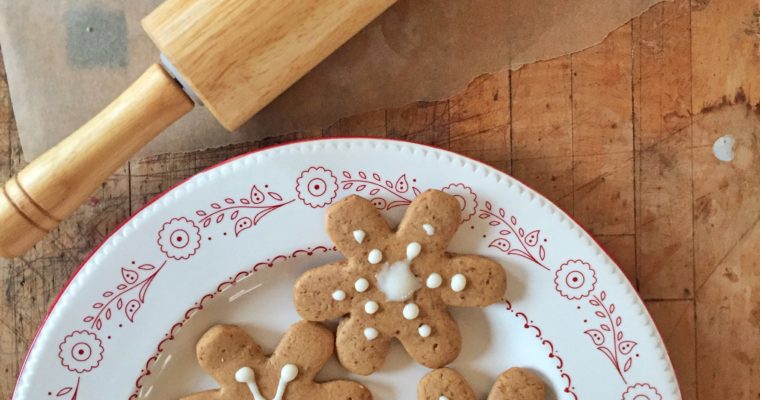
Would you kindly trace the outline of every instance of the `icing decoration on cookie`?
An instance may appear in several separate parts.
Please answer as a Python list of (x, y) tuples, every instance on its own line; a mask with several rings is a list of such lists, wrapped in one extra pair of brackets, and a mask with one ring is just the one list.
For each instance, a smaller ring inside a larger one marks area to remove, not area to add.
[(369, 254), (368, 257), (368, 261), (372, 264), (377, 264), (381, 262), (383, 258), (383, 256), (382, 252), (378, 249), (372, 249)]
[(440, 274), (436, 273), (431, 273), (428, 277), (426, 281), (426, 286), (431, 289), (434, 289), (440, 287), (443, 281), (443, 280)]
[(441, 396), (437, 399), (440, 400), (449, 400), (449, 398), (445, 396)]
[(342, 290), (335, 290), (332, 294), (332, 298), (337, 301), (341, 301), (345, 300), (346, 296), (346, 293)]
[[(270, 400), (282, 400), (288, 384), (296, 378), (298, 374), (298, 368), (293, 364), (285, 364), (280, 371), (280, 376), (275, 396)], [(249, 367), (244, 367), (235, 372), (235, 379), (241, 383), (246, 383), (250, 391), (253, 396), (254, 400), (269, 400), (262, 396), (256, 383), (254, 371)]]
[(365, 338), (369, 341), (371, 341), (377, 338), (379, 334), (379, 333), (375, 328), (369, 327), (364, 329), (364, 334)]
[(369, 287), (369, 283), (367, 279), (363, 278), (359, 278), (361, 279), (356, 280), (354, 286), (357, 292), (362, 293), (366, 291)]
[[(304, 320), (325, 321), (339, 319), (336, 338), (337, 359), (346, 369), (357, 374), (368, 375), (382, 368), (392, 339), (398, 339), (407, 353), (417, 362), (429, 368), (439, 368), (452, 362), (462, 350), (462, 339), (457, 324), (448, 311), (448, 307), (482, 307), (501, 301), (506, 287), (506, 276), (503, 266), (483, 256), (454, 254), (445, 251), (461, 224), (461, 208), (456, 198), (440, 191), (430, 190), (418, 195), (408, 207), (397, 229), (393, 229), (369, 200), (353, 195), (336, 202), (328, 208), (326, 218), (327, 231), (336, 248), (346, 259), (308, 270), (299, 278), (294, 287), (294, 302), (298, 313)], [(346, 291), (346, 301), (333, 301), (324, 294), (346, 286), (346, 281), (357, 290)], [(358, 245), (353, 233), (358, 223), (366, 234), (365, 240)], [(370, 345), (362, 336), (374, 341)]]
[(422, 324), (418, 329), (419, 336), (425, 338), (429, 337), (432, 332), (432, 328), (428, 325), (426, 324)]
[(353, 232), (353, 236), (354, 238), (358, 244), (362, 244), (365, 237), (366, 237), (366, 233), (362, 230), (354, 230)]
[(412, 303), (410, 303), (405, 305), (402, 311), (404, 318), (408, 320), (412, 320), (416, 319), (419, 315), (419, 308), (416, 304)]
[(435, 228), (431, 225), (426, 223), (422, 225), (422, 227), (423, 229), (428, 236), (433, 236), (435, 233)]
[(366, 313), (371, 315), (376, 313), (379, 309), (379, 304), (374, 301), (369, 301), (365, 303), (364, 309)]
[(417, 289), (421, 287), (419, 280), (410, 270), (410, 263), (406, 260), (398, 261), (390, 265), (386, 263), (376, 275), (378, 289), (384, 293), (388, 301), (404, 301), (411, 297)]
[(413, 260), (420, 254), (421, 250), (421, 245), (418, 243), (414, 242), (407, 244), (406, 252), (407, 260), (411, 261)]
[(466, 286), (467, 282), (467, 281), (464, 275), (460, 274), (457, 274), (452, 277), (451, 282), (451, 289), (455, 292), (460, 292), (464, 290)]

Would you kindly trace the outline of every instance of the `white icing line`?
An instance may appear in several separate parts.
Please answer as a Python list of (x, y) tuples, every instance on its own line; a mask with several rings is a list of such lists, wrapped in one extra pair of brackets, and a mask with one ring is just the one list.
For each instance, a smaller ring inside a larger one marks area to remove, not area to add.
[(353, 232), (353, 236), (354, 238), (358, 244), (362, 244), (365, 237), (366, 237), (366, 233), (362, 230), (354, 230)]
[(369, 254), (368, 257), (368, 261), (372, 264), (377, 264), (381, 262), (383, 258), (383, 256), (382, 252), (378, 249), (372, 249)]
[(379, 333), (375, 328), (370, 327), (366, 328), (365, 328), (363, 333), (364, 333), (365, 338), (369, 341), (371, 341), (377, 338), (379, 334)]
[(356, 291), (360, 293), (362, 293), (369, 289), (369, 283), (367, 279), (363, 278), (359, 278), (355, 283), (354, 286)]
[(452, 277), (451, 282), (451, 289), (455, 292), (460, 292), (464, 290), (466, 286), (467, 282), (466, 277), (461, 274), (457, 274)]
[(412, 320), (416, 319), (419, 315), (419, 307), (414, 303), (410, 303), (405, 305), (402, 311), (404, 318), (408, 320)]
[(416, 242), (412, 242), (407, 245), (406, 252), (407, 259), (411, 261), (419, 255), (421, 251), (421, 246), (420, 244)]
[(345, 300), (346, 296), (346, 294), (344, 291), (340, 290), (337, 290), (332, 293), (332, 298), (336, 301), (341, 301)]
[(435, 233), (435, 229), (432, 225), (425, 223), (427, 224), (423, 224), (422, 227), (425, 232), (428, 236), (433, 236)]
[(440, 287), (443, 281), (443, 280), (440, 274), (436, 273), (431, 273), (428, 277), (426, 281), (426, 286), (429, 288), (434, 289)]

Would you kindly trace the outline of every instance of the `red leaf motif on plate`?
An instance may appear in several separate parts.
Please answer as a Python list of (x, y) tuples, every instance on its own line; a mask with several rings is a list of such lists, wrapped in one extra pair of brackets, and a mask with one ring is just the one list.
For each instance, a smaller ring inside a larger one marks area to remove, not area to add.
[(606, 291), (602, 291), (600, 294), (600, 299), (603, 301), (605, 301), (607, 296), (606, 293)]
[(623, 369), (624, 371), (625, 372), (626, 372), (631, 368), (633, 359), (631, 358), (629, 358), (626, 362)]
[(373, 173), (372, 176), (374, 180), (379, 181), (381, 180), (381, 178), (379, 174), (375, 173)]
[(486, 201), (485, 204), (486, 209), (490, 211), (491, 209), (492, 211), (492, 205), (490, 201)]
[(396, 186), (396, 190), (401, 193), (405, 193), (408, 191), (409, 187), (406, 177), (405, 173), (397, 180), (395, 186)]
[(122, 276), (124, 280), (127, 284), (131, 284), (137, 281), (138, 277), (138, 276), (137, 272), (129, 269), (122, 268), (121, 271)]
[(103, 297), (106, 297), (107, 298), (113, 295), (113, 292), (111, 291), (107, 291), (103, 293)]
[(105, 316), (106, 320), (110, 320), (112, 313), (111, 314), (111, 310), (112, 309), (108, 308), (105, 313)]
[(606, 318), (605, 314), (604, 313), (600, 311), (596, 311), (595, 313), (598, 317), (602, 318)]
[(378, 194), (380, 190), (381, 189), (374, 188), (376, 189), (371, 190), (369, 193), (370, 196), (373, 196)]
[(608, 332), (612, 330), (611, 329), (607, 324), (603, 324), (599, 327), (603, 330)]
[(95, 321), (95, 327), (98, 331), (99, 330), (102, 328), (102, 320), (99, 319)]
[(138, 298), (141, 303), (144, 303), (146, 294), (151, 282), (152, 282), (153, 278), (155, 278), (155, 275), (152, 277), (142, 285), (140, 289), (138, 294)]
[(208, 227), (210, 225), (211, 221), (211, 219), (205, 219), (203, 223), (203, 227)]
[(116, 305), (117, 309), (121, 310), (123, 306), (123, 300), (120, 298), (119, 298)]
[(386, 180), (385, 184), (388, 188), (392, 189), (394, 188), (393, 184), (390, 180)]
[(501, 230), (499, 233), (502, 235), (508, 235), (512, 232), (508, 230)]
[(155, 266), (154, 266), (150, 264), (144, 264), (140, 266), (139, 265), (138, 269), (146, 271), (149, 271), (155, 269)]
[(605, 340), (604, 335), (599, 331), (595, 329), (590, 329), (584, 332), (584, 333), (588, 335), (592, 340), (595, 345), (600, 346), (604, 344)]
[(389, 210), (396, 207), (403, 206), (409, 204), (407, 201), (397, 201), (393, 202), (392, 201), (389, 205), (388, 203), (387, 209)]
[(499, 213), (500, 217), (504, 218), (505, 216), (505, 210), (503, 208), (499, 208)]
[(367, 177), (366, 173), (363, 171), (359, 171), (359, 173), (358, 173), (361, 179), (366, 179)]
[(236, 202), (233, 199), (229, 198), (225, 198), (225, 203), (229, 204), (233, 204)]
[(223, 221), (225, 215), (224, 213), (220, 213), (217, 217), (216, 219), (216, 223), (219, 223)]
[(539, 256), (542, 262), (543, 260), (544, 262), (546, 256), (545, 249), (543, 245), (542, 244), (539, 248)]
[(126, 305), (125, 309), (124, 309), (126, 317), (132, 322), (134, 322), (134, 317), (136, 313), (140, 308), (141, 304), (138, 300), (134, 299), (129, 301)]
[(494, 226), (495, 226), (499, 225), (499, 221), (495, 220), (493, 222), (492, 220), (489, 224), (489, 225)]
[(420, 191), (417, 187), (413, 187), (412, 189), (415, 196), (419, 196), (421, 192)]
[(525, 234), (523, 228), (519, 228), (518, 233), (520, 237), (524, 237)]
[(250, 195), (250, 200), (255, 204), (259, 204), (263, 202), (265, 197), (263, 193), (258, 189), (256, 185), (254, 185), (251, 190)]
[(517, 224), (517, 220), (516, 217), (512, 216), (510, 219), (510, 220), (512, 224), (512, 225), (516, 225)]
[(597, 300), (593, 299), (589, 301), (590, 304), (594, 306), (600, 306), (600, 304)]
[(347, 171), (343, 171), (342, 173), (344, 177), (349, 179), (351, 178), (351, 174)]
[(94, 317), (90, 316), (88, 316), (83, 319), (83, 322), (88, 323), (92, 321), (93, 321)]
[(238, 215), (239, 215), (239, 211), (238, 210), (234, 211), (231, 215), (231, 220), (233, 220), (237, 219)]
[(98, 309), (103, 307), (103, 303), (98, 302), (98, 303), (93, 304), (93, 308)]
[(245, 205), (250, 205), (250, 200), (243, 198), (242, 199), (241, 197), (240, 202)]
[(535, 230), (527, 234), (525, 240), (526, 244), (532, 247), (536, 245), (538, 242), (540, 230)]
[(57, 397), (63, 396), (71, 392), (72, 391), (72, 387), (65, 387), (61, 389), (60, 389), (56, 394)]
[(221, 207), (221, 205), (217, 203), (213, 203), (212, 202), (211, 207), (215, 209), (220, 209)]
[(487, 213), (483, 213), (479, 215), (480, 220), (481, 219), (485, 219), (489, 217), (491, 215)]
[(273, 198), (273, 199), (277, 201), (281, 201), (282, 200), (282, 196), (279, 194), (275, 192), (268, 192), (268, 195)]
[(619, 315), (616, 319), (615, 324), (616, 322), (616, 326), (620, 326), (622, 322), (622, 319)]
[(615, 305), (613, 304), (611, 304), (609, 308), (610, 315), (611, 313), (612, 315), (615, 311)]
[(252, 228), (253, 224), (252, 220), (248, 217), (241, 217), (235, 224), (235, 229), (234, 229), (236, 237), (240, 235), (240, 233), (246, 230)]
[(489, 247), (493, 247), (503, 252), (508, 252), (511, 246), (510, 242), (508, 240), (501, 238), (500, 238), (493, 240), (489, 245)]
[(117, 289), (120, 290), (126, 289), (127, 285), (123, 284), (119, 284), (118, 286), (117, 284)]
[(346, 190), (350, 189), (353, 185), (353, 183), (348, 182), (350, 183), (345, 183), (342, 188), (342, 189)]
[(366, 185), (362, 184), (363, 185), (359, 185), (355, 190), (358, 192), (359, 192), (363, 191), (366, 187)]
[(621, 331), (620, 330), (617, 334), (617, 340), (621, 340), (623, 337), (623, 332)]
[(196, 213), (199, 216), (205, 216), (206, 214), (207, 213), (201, 210), (197, 210)]
[(618, 349), (622, 354), (626, 355), (630, 353), (637, 346), (637, 342), (633, 341), (623, 341), (618, 344)]

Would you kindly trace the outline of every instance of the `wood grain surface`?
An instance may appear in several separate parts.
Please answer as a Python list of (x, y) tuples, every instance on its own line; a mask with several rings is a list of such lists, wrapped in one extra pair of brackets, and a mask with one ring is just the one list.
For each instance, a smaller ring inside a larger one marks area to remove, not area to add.
[[(421, 103), (349, 117), (319, 131), (297, 132), (257, 142), (192, 153), (166, 154), (129, 162), (103, 185), (82, 209), (25, 257), (0, 263), (1, 298), (0, 310), (0, 397), (11, 394), (26, 349), (53, 299), (86, 255), (120, 222), (155, 195), (204, 168), (232, 156), (270, 145), (305, 138), (350, 135), (401, 138), (447, 148), (483, 161), (528, 183), (575, 217), (612, 254), (646, 302), (669, 349), (685, 399), (717, 399), (754, 400), (760, 398), (760, 264), (757, 254), (760, 237), (760, 6), (757, 0), (679, 0), (658, 5), (611, 34), (604, 42), (582, 52), (526, 66), (520, 70), (479, 76), (465, 90), (443, 101)], [(0, 175), (8, 177), (23, 165), (5, 79), (0, 80)], [(735, 157), (731, 162), (718, 161), (711, 150), (716, 138), (729, 134), (736, 138)]]

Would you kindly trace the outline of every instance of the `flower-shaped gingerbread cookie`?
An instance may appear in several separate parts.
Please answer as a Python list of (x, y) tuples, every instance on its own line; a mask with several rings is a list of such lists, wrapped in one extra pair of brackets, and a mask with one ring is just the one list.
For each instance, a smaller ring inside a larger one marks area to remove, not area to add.
[(345, 368), (353, 372), (366, 375), (378, 370), (385, 360), (392, 338), (397, 338), (415, 361), (430, 368), (442, 367), (456, 358), (462, 349), (459, 329), (447, 310), (447, 306), (485, 306), (501, 300), (506, 287), (506, 274), (499, 264), (481, 256), (448, 254), (446, 250), (461, 221), (460, 205), (456, 198), (439, 191), (429, 190), (412, 202), (397, 230), (393, 231), (371, 202), (357, 196), (350, 196), (332, 205), (327, 212), (327, 231), (337, 247), (348, 259), (307, 271), (295, 284), (294, 295), (297, 311), (305, 320), (324, 321), (346, 316), (338, 326), (336, 343), (338, 359)]
[[(461, 374), (451, 368), (442, 368), (432, 371), (424, 376), (418, 386), (417, 400), (475, 400), (476, 397), (473, 390)], [(533, 374), (521, 368), (511, 368), (500, 375), (488, 395), (487, 400), (543, 400), (545, 391), (543, 382)]]
[(197, 393), (184, 398), (183, 400), (329, 400), (337, 399), (348, 400), (371, 400), (372, 396), (365, 387), (355, 382), (339, 380), (323, 383), (314, 383), (314, 378), (333, 353), (334, 345), (332, 332), (321, 324), (302, 321), (291, 326), (273, 354), (268, 358), (256, 342), (239, 327), (231, 325), (218, 325), (213, 327), (204, 334), (196, 346), (197, 357), (201, 367), (209, 373), (215, 381), (219, 383), (220, 389)]

